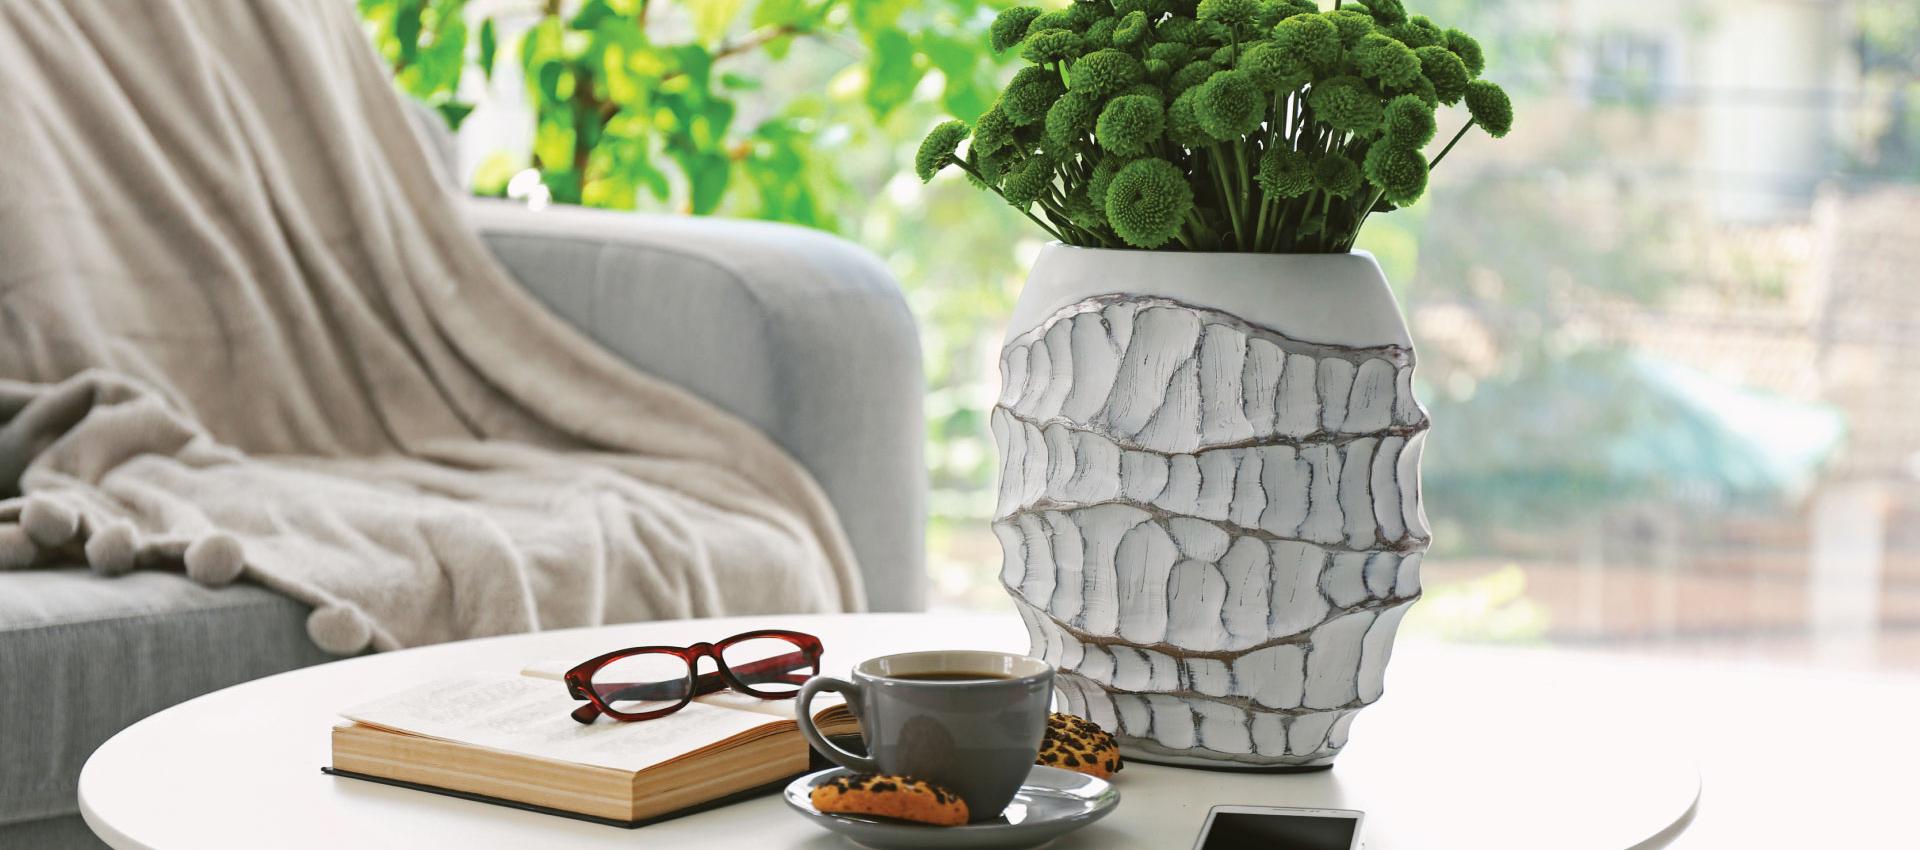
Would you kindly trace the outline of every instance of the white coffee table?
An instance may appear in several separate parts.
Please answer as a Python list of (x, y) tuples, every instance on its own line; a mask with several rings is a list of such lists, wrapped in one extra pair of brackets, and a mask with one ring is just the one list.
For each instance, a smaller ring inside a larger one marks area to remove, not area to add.
[[(322, 774), (336, 710), (434, 676), (474, 670), (516, 671), (531, 660), (585, 658), (622, 645), (692, 643), (759, 627), (791, 628), (818, 634), (827, 645), (829, 669), (872, 655), (920, 649), (966, 647), (1024, 651), (1027, 641), (1016, 617), (988, 615), (850, 615), (761, 617), (625, 625), (478, 640), (352, 659), (274, 676), (200, 697), (140, 721), (103, 745), (86, 764), (78, 784), (82, 815), (100, 837), (118, 850), (221, 850), (245, 848), (680, 848), (759, 850), (851, 847), (790, 813), (772, 795), (631, 831)], [(1650, 716), (1606, 695), (1621, 692), (1550, 653), (1402, 645), (1389, 670), (1387, 696), (1356, 719), (1349, 746), (1332, 771), (1290, 775), (1253, 775), (1131, 764), (1117, 779), (1123, 802), (1112, 816), (1055, 844), (1059, 848), (1182, 850), (1190, 846), (1209, 807), (1224, 803), (1365, 809), (1369, 850), (1622, 850), (1663, 847), (1685, 827), (1700, 793), (1699, 774), (1685, 749), (1659, 732)]]

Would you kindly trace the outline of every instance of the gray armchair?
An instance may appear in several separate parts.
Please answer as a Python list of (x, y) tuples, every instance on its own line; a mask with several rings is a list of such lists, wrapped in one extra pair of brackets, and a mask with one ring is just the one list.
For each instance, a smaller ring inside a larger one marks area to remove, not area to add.
[[(469, 218), (497, 257), (544, 303), (612, 351), (654, 375), (676, 382), (760, 427), (812, 471), (838, 511), (863, 569), (871, 609), (915, 610), (924, 604), (924, 492), (922, 381), (915, 327), (896, 284), (871, 254), (827, 235), (783, 225), (562, 209), (533, 212), (504, 202), (470, 201)], [(205, 589), (176, 574), (142, 573), (106, 580), (78, 568), (0, 573), (0, 847), (98, 847), (75, 813), (78, 770), (95, 747), (130, 723), (167, 706), (234, 683), (327, 660), (304, 635), (305, 606), (255, 586)]]

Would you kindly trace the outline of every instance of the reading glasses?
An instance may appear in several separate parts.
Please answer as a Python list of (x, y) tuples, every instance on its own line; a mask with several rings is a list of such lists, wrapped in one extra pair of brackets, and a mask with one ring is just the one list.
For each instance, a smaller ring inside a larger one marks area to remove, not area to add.
[[(785, 630), (755, 630), (710, 643), (703, 642), (684, 647), (661, 646), (635, 647), (613, 651), (578, 664), (563, 676), (571, 697), (587, 701), (570, 714), (578, 723), (590, 724), (603, 714), (620, 721), (640, 721), (661, 717), (682, 709), (696, 697), (729, 689), (765, 700), (794, 698), (806, 680), (818, 674), (823, 645), (816, 636)], [(699, 658), (712, 657), (718, 669), (709, 673), (697, 673)]]

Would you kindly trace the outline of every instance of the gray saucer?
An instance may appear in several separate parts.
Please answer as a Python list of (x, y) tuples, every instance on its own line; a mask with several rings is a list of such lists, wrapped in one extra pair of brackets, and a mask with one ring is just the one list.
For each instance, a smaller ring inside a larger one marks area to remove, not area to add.
[(1036, 848), (1107, 815), (1119, 802), (1119, 793), (1105, 780), (1061, 769), (1036, 765), (1009, 807), (995, 820), (954, 827), (927, 826), (865, 816), (821, 813), (810, 802), (810, 790), (819, 783), (851, 773), (841, 767), (801, 776), (786, 787), (783, 798), (791, 808), (827, 829), (837, 832), (858, 844), (878, 850), (911, 850), (915, 848), (976, 848), (980, 850), (1018, 850)]

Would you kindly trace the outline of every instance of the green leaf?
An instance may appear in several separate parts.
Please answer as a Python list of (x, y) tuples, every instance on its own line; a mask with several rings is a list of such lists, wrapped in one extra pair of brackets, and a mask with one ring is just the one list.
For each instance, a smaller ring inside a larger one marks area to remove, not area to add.
[(733, 72), (723, 72), (720, 77), (720, 85), (726, 89), (738, 91), (749, 91), (762, 89), (762, 84), (760, 80)]
[(479, 35), (479, 63), (486, 79), (491, 82), (498, 44), (497, 35), (494, 19), (490, 17), (483, 21)]
[(889, 28), (876, 32), (871, 41), (867, 101), (876, 116), (883, 117), (908, 101), (926, 70), (916, 61), (917, 55), (911, 39), (902, 31), (896, 28)]
[(588, 0), (568, 23), (569, 28), (581, 31), (592, 31), (598, 29), (604, 21), (610, 18), (617, 19), (622, 16), (604, 0)]
[(403, 65), (413, 61), (418, 52), (422, 21), (423, 6), (421, 0), (399, 0), (395, 8), (393, 25), (395, 38), (398, 43), (400, 60)]
[(462, 122), (475, 108), (474, 104), (449, 100), (436, 105), (436, 109), (449, 126), (450, 129), (457, 130)]
[(690, 8), (693, 26), (698, 41), (704, 44), (717, 44), (744, 6), (744, 0), (690, 0), (687, 4)]

